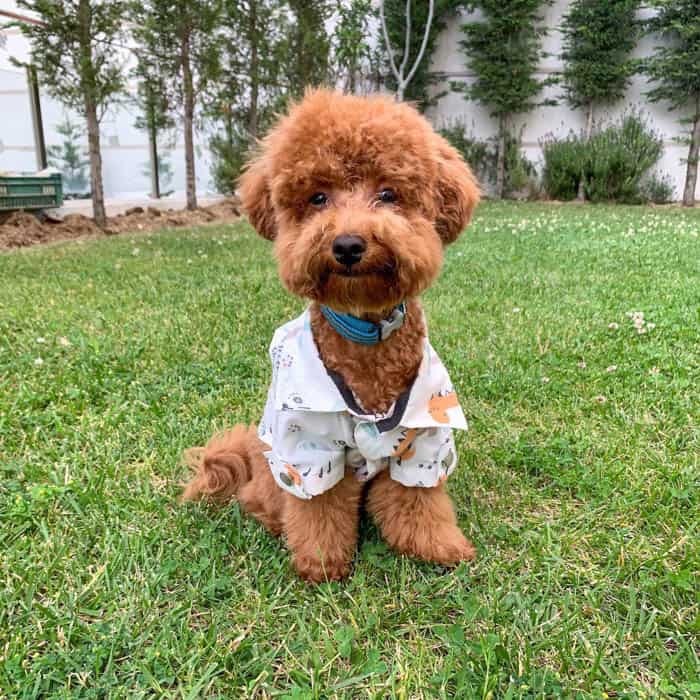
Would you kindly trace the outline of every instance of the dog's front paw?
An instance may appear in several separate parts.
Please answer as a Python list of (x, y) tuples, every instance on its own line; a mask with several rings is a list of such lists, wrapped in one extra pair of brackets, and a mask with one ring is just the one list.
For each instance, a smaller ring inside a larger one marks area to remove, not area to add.
[(329, 556), (323, 557), (319, 555), (301, 554), (294, 554), (292, 561), (293, 565), (299, 576), (308, 582), (316, 584), (328, 581), (335, 581), (343, 579), (349, 574), (350, 568), (350, 562), (340, 558), (334, 558)]
[(477, 554), (474, 545), (467, 539), (456, 525), (445, 524), (441, 525), (423, 528), (414, 533), (412, 538), (398, 544), (398, 549), (409, 555), (429, 561), (444, 565), (455, 565), (462, 561), (472, 561)]

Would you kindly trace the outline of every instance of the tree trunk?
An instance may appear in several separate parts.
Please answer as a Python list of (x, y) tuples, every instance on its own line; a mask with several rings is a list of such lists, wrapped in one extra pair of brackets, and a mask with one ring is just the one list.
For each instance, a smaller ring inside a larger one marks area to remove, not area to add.
[(689, 207), (693, 207), (695, 203), (695, 192), (697, 183), (698, 171), (698, 161), (700, 154), (700, 105), (697, 105), (695, 115), (693, 129), (691, 133), (691, 137), (687, 162), (686, 178), (683, 199), (683, 206)]
[(151, 197), (155, 199), (160, 199), (161, 195), (160, 190), (158, 157), (157, 140), (157, 129), (155, 125), (155, 120), (152, 118), (149, 125), (149, 150), (151, 165)]
[(186, 170), (186, 190), (187, 210), (197, 209), (195, 165), (195, 161), (193, 137), (194, 119), (194, 92), (190, 58), (190, 35), (186, 31), (181, 38), (181, 57), (183, 72), (184, 109), (184, 135)]
[(506, 119), (503, 114), (499, 119), (499, 128), (498, 141), (497, 158), (496, 181), (496, 196), (500, 199), (504, 198), (505, 180), (505, 168), (506, 134)]
[(106, 228), (106, 217), (102, 177), (102, 164), (100, 144), (99, 121), (97, 111), (96, 92), (92, 51), (92, 21), (91, 8), (89, 0), (80, 0), (78, 8), (79, 28), (79, 40), (81, 59), (81, 82), (88, 135), (91, 191), (93, 210), (93, 217), (96, 225), (101, 228)]
[(248, 130), (252, 138), (255, 139), (257, 135), (258, 123), (258, 106), (260, 78), (259, 73), (258, 47), (259, 35), (257, 24), (257, 4), (256, 0), (252, 0), (250, 4), (250, 30), (251, 44), (250, 77), (251, 85), (249, 118), (248, 121)]
[(88, 98), (86, 102), (86, 116), (89, 148), (90, 176), (94, 221), (99, 228), (106, 228), (106, 217), (102, 177), (102, 163), (100, 147), (100, 141), (99, 124), (96, 107), (93, 101)]
[(348, 92), (353, 95), (356, 94), (357, 88), (356, 84), (357, 82), (356, 75), (357, 69), (353, 66), (350, 72), (348, 79)]
[[(593, 124), (593, 102), (589, 102), (587, 109), (587, 117), (585, 135), (585, 144), (589, 142), (591, 136)], [(579, 183), (577, 196), (577, 200), (581, 202), (585, 202), (585, 168), (582, 167), (581, 177)]]

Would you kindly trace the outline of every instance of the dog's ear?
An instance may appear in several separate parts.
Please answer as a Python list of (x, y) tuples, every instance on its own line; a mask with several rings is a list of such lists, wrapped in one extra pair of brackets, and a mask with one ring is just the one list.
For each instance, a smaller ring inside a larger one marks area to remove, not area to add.
[(273, 240), (277, 232), (276, 221), (269, 184), (265, 159), (259, 157), (249, 162), (239, 181), (239, 187), (242, 209), (247, 215), (252, 225), (261, 236), (269, 240)]
[(480, 198), (480, 190), (478, 184), (469, 167), (464, 161), (458, 152), (440, 136), (436, 136), (437, 142), (437, 155), (438, 173), (436, 185), (436, 228), (445, 245), (454, 242), (470, 221), (472, 213)]

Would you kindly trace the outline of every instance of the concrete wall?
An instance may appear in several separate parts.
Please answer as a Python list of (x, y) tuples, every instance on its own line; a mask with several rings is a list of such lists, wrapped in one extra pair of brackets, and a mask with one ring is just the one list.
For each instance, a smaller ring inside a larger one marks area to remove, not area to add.
[[(680, 161), (687, 156), (687, 146), (673, 140), (683, 134), (678, 118), (689, 114), (670, 113), (665, 103), (650, 103), (644, 94), (649, 88), (644, 76), (635, 76), (623, 101), (597, 115), (597, 119), (617, 116), (630, 107), (639, 108), (648, 113), (652, 125), (664, 138), (665, 152), (658, 165), (658, 171), (669, 175), (675, 184), (677, 200), (681, 198), (685, 179), (685, 164)], [(577, 132), (585, 126), (585, 113), (571, 110), (561, 99), (559, 106), (538, 108), (519, 119), (516, 128), (524, 127), (522, 134), (524, 150), (532, 161), (541, 162), (540, 139), (549, 133), (562, 136), (573, 130)], [(436, 125), (455, 119), (463, 120), (479, 138), (487, 138), (496, 134), (496, 124), (487, 111), (475, 102), (466, 101), (460, 93), (452, 92), (441, 100), (429, 115)], [(432, 62), (432, 70), (446, 74), (448, 80), (467, 81), (471, 79), (465, 66), (465, 59), (459, 45), (462, 36), (460, 28), (468, 15), (464, 13), (451, 21), (440, 40)], [(549, 55), (539, 67), (538, 76), (542, 78), (561, 70), (562, 64), (559, 55), (561, 48), (561, 36), (558, 30), (562, 17), (570, 4), (570, 0), (555, 0), (554, 5), (545, 8), (543, 25), (551, 29), (543, 41), (543, 48)], [(645, 37), (640, 42), (635, 53), (637, 57), (649, 55), (658, 41)], [(562, 88), (549, 87), (542, 93), (542, 97), (559, 97)], [(700, 181), (696, 193), (696, 198), (700, 198)]]

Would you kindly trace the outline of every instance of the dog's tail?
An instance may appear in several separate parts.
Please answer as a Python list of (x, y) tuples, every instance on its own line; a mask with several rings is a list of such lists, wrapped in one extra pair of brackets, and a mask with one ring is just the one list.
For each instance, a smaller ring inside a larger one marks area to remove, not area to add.
[(184, 460), (194, 474), (186, 485), (179, 500), (183, 501), (208, 500), (219, 503), (225, 503), (235, 496), (243, 485), (251, 479), (251, 469), (248, 450), (251, 434), (255, 432), (255, 426), (239, 424), (230, 430), (214, 435), (204, 447), (194, 447), (185, 451)]

